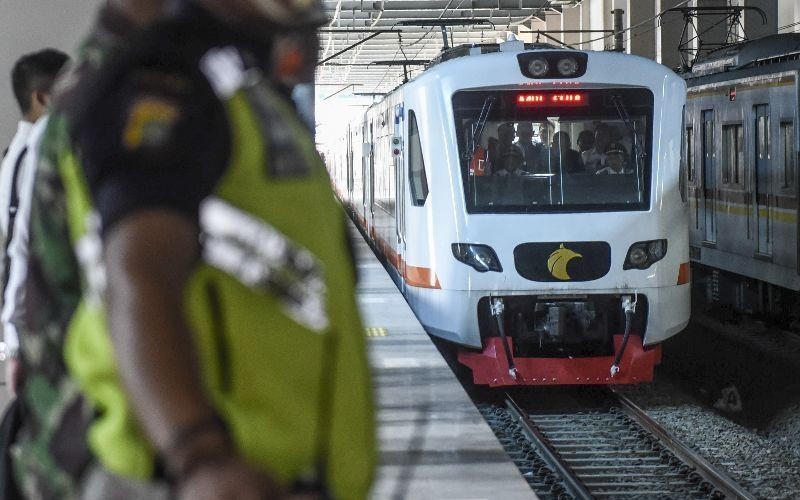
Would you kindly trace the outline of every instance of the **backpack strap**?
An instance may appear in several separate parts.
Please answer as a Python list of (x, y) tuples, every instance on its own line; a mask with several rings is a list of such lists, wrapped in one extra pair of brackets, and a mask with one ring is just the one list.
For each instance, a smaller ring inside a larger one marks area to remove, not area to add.
[(28, 149), (26, 145), (20, 153), (15, 163), (12, 180), (10, 199), (8, 210), (8, 225), (3, 257), (3, 266), (4, 270), (2, 286), (2, 292), (4, 297), (8, 283), (10, 272), (10, 257), (8, 252), (14, 233), (15, 223), (19, 205), (19, 197), (18, 182), (19, 176), (23, 162), (27, 155)]

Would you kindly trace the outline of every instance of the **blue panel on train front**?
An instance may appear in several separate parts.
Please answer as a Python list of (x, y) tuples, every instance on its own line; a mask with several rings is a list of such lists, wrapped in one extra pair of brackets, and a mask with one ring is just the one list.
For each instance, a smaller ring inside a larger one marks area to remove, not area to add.
[(610, 245), (605, 242), (543, 242), (539, 243), (525, 243), (518, 246), (514, 249), (515, 268), (522, 277), (533, 281), (546, 282), (558, 282), (589, 281), (598, 279), (606, 275), (610, 271), (611, 253)]

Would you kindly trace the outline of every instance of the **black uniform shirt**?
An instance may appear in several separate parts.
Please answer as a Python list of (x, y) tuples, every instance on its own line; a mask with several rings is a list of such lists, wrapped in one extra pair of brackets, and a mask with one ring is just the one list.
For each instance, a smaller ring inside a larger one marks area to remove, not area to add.
[(196, 219), (200, 202), (212, 192), (229, 162), (231, 139), (224, 107), (200, 69), (200, 59), (210, 48), (229, 45), (243, 46), (241, 36), (230, 31), (195, 6), (168, 23), (149, 30), (135, 52), (110, 65), (88, 110), (75, 129), (74, 137), (91, 194), (105, 231), (125, 216), (141, 210), (157, 208), (174, 210)]

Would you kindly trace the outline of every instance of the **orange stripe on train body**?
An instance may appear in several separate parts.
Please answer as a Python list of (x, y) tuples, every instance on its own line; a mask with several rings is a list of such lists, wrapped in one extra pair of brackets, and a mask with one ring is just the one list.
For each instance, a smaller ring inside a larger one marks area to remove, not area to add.
[(422, 288), (441, 289), (441, 286), (438, 278), (432, 270), (428, 268), (406, 265), (404, 279), (408, 285)]
[(677, 281), (677, 285), (681, 285), (686, 284), (691, 282), (691, 268), (689, 262), (687, 262), (680, 264), (678, 276)]
[[(429, 268), (405, 265), (402, 278), (408, 285), (421, 288), (437, 289), (441, 289), (440, 283), (435, 273)], [(379, 251), (400, 273), (403, 268), (404, 260), (386, 241), (377, 236), (376, 243)]]

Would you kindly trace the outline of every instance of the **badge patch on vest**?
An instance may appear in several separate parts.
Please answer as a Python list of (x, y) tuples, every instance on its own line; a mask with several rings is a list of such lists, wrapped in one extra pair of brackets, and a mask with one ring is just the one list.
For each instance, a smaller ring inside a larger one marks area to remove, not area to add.
[(203, 257), (208, 264), (229, 274), (246, 286), (273, 294), (279, 298), (287, 315), (300, 324), (320, 334), (329, 326), (329, 320), (326, 309), (326, 285), (324, 279), (322, 265), (310, 251), (298, 245), (266, 222), (217, 198), (209, 198), (202, 203), (200, 209), (200, 222), (203, 233)]
[(181, 114), (179, 108), (173, 103), (167, 100), (154, 97), (145, 97), (134, 102), (130, 108), (123, 134), (123, 143), (127, 149), (134, 150), (144, 147), (157, 147), (163, 145), (169, 137), (174, 126)]

